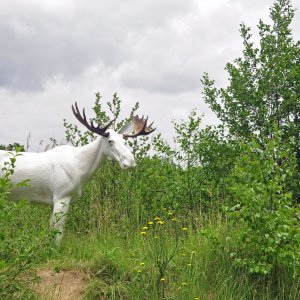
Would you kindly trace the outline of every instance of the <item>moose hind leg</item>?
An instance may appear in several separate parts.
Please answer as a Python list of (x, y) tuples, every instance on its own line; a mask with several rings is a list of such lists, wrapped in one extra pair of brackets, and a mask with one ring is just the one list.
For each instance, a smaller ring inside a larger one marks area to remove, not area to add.
[(63, 235), (63, 229), (66, 217), (66, 215), (69, 209), (70, 199), (71, 198), (65, 198), (54, 201), (54, 204), (51, 219), (51, 224), (53, 228), (54, 228), (56, 232), (55, 237), (55, 243), (58, 247), (59, 246)]

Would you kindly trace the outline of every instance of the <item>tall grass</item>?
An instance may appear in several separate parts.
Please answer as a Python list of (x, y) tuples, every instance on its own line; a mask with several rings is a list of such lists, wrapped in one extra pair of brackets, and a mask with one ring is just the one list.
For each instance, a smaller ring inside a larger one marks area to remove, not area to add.
[[(79, 202), (74, 204), (69, 213), (66, 235), (61, 248), (50, 263), (51, 267), (58, 269), (63, 268), (70, 269), (79, 268), (90, 274), (90, 279), (85, 292), (85, 299), (216, 299), (298, 299), (300, 295), (300, 280), (284, 270), (278, 270), (278, 273), (263, 277), (256, 275), (250, 275), (240, 268), (236, 268), (230, 258), (231, 247), (239, 233), (239, 228), (232, 226), (220, 212), (216, 211), (204, 213), (199, 209), (192, 211), (172, 211), (166, 207), (161, 209), (161, 203), (151, 211), (147, 210), (147, 206), (135, 197), (130, 201), (121, 199), (117, 206), (111, 198), (109, 192), (99, 193), (102, 187), (101, 174), (97, 174), (88, 185), (82, 198)], [(162, 231), (151, 231), (151, 226), (157, 226), (157, 216), (164, 222), (161, 226)], [(160, 272), (161, 259), (170, 259), (162, 276)], [(174, 229), (171, 219), (176, 219), (179, 231)], [(154, 239), (154, 235), (158, 235), (159, 244), (154, 240), (148, 242), (149, 237)], [(79, 211), (84, 217), (80, 220)], [(178, 237), (178, 246), (174, 244)], [(128, 188), (128, 193), (133, 192)], [(129, 199), (128, 195), (123, 199)], [(140, 233), (145, 231), (146, 235)], [(168, 216), (171, 211), (172, 215)]]
[[(298, 299), (300, 295), (300, 278), (291, 278), (290, 274), (283, 272), (264, 278), (249, 275), (241, 269), (236, 269), (233, 265), (227, 250), (229, 241), (235, 238), (239, 231), (226, 222), (222, 216), (215, 214), (209, 217), (196, 211), (188, 221), (184, 220), (184, 225), (188, 229), (183, 236), (180, 232), (180, 240), (174, 254), (171, 258), (162, 278), (159, 269), (160, 259), (169, 252), (170, 248), (174, 249), (174, 240), (176, 233), (170, 226), (153, 224), (153, 226), (162, 226), (163, 230), (155, 233), (169, 237), (164, 241), (158, 236), (159, 243), (152, 242), (148, 243), (146, 239), (150, 238), (149, 228), (146, 235), (140, 234), (144, 224), (140, 224), (132, 231), (122, 231), (120, 226), (113, 226), (103, 231), (95, 232), (84, 235), (69, 231), (63, 243), (58, 262), (65, 268), (81, 268), (90, 274), (91, 279), (86, 289), (85, 298), (90, 299), (131, 299)], [(182, 221), (180, 215), (176, 215), (178, 222)], [(155, 222), (154, 217), (149, 222)]]

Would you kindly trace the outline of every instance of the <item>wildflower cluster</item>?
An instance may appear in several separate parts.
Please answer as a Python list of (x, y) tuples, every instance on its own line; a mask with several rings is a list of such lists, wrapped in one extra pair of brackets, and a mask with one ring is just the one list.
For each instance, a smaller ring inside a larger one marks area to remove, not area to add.
[[(197, 254), (196, 249), (190, 249), (187, 246), (190, 229), (185, 220), (183, 221), (170, 210), (164, 210), (163, 212), (148, 220), (140, 229), (141, 242), (142, 252), (146, 255), (139, 260), (139, 264), (136, 268), (137, 276), (142, 276), (145, 268), (153, 274), (155, 274), (155, 284), (159, 298), (161, 299), (165, 298), (165, 291), (173, 290), (180, 294), (180, 297), (186, 297), (190, 291), (190, 287), (193, 285), (192, 278), (195, 278), (195, 258)], [(176, 268), (179, 272), (174, 273), (173, 267), (177, 265), (181, 267)], [(170, 265), (173, 266), (171, 270)]]
[[(177, 252), (179, 244), (182, 241), (187, 237), (188, 229), (174, 214), (171, 210), (165, 210), (158, 216), (156, 216), (146, 222), (140, 230), (140, 234), (142, 237), (142, 243), (143, 251), (146, 255), (148, 259), (157, 271), (157, 278), (156, 282), (157, 288), (160, 294), (164, 294), (163, 289), (168, 282), (167, 269)], [(142, 272), (142, 268), (137, 268), (138, 272)]]

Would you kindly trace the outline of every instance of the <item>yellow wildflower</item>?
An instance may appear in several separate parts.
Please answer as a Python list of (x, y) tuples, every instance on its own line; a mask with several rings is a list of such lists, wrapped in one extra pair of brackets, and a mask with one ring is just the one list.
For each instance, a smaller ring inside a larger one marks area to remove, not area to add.
[(147, 232), (143, 231), (139, 234), (144, 235), (146, 235), (146, 233)]
[(165, 281), (165, 278), (161, 278), (160, 281)]
[(161, 225), (165, 223), (164, 222), (160, 220), (161, 221), (156, 222)]
[(183, 281), (182, 286), (187, 286), (188, 285), (185, 281), (184, 283)]
[(143, 271), (140, 269), (138, 269), (137, 272), (140, 273)]
[(187, 231), (188, 229), (185, 227), (182, 228), (183, 231)]
[(142, 262), (141, 261), (140, 266), (144, 266), (145, 264), (146, 263)]
[(141, 229), (146, 230), (149, 228), (146, 226), (145, 226)]
[(168, 214), (170, 216), (174, 215), (173, 214), (173, 213), (169, 211)]
[(158, 217), (155, 217), (154, 220), (157, 221), (162, 220)]
[(158, 236), (157, 235), (153, 238), (158, 239)]
[(151, 225), (155, 223), (151, 221), (150, 221), (149, 220), (148, 225)]

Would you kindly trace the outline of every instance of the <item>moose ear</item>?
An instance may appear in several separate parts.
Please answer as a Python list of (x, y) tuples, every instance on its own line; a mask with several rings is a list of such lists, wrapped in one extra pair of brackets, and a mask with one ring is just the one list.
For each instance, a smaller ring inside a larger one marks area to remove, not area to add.
[(132, 122), (126, 124), (117, 132), (120, 134), (126, 135), (127, 134), (131, 134), (133, 132), (134, 126)]

